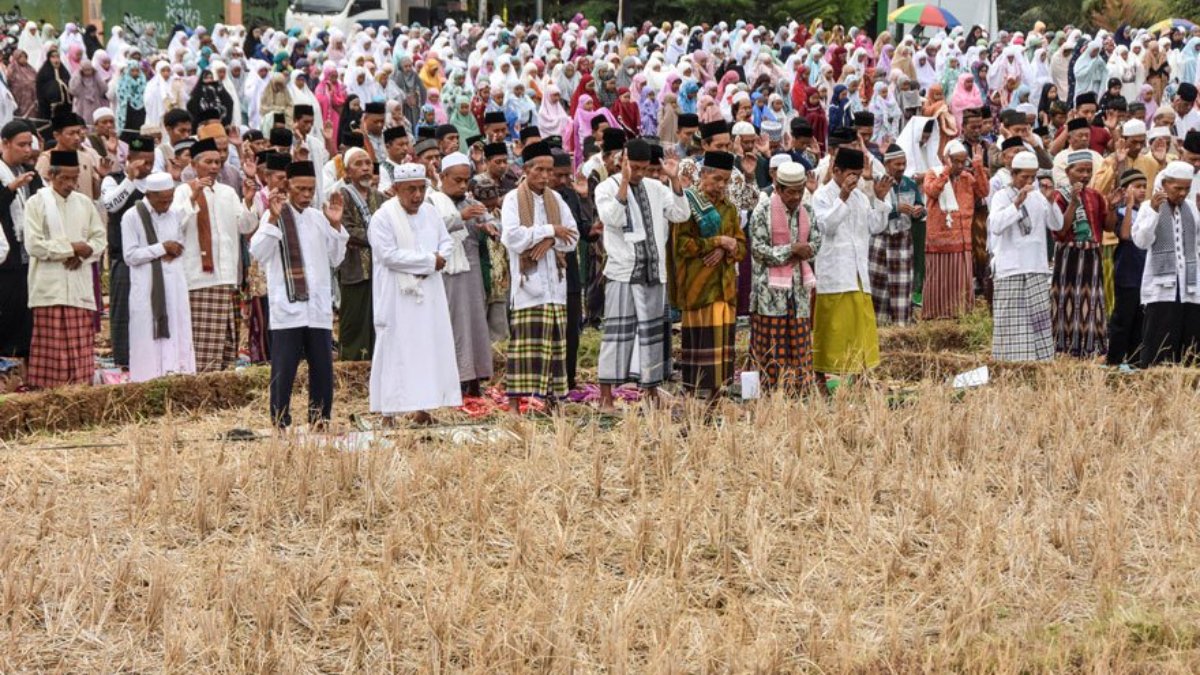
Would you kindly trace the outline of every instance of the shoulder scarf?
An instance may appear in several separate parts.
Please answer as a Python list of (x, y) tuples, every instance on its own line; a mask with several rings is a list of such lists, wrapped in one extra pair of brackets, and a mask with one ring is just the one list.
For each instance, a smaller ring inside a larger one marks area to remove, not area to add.
[[(770, 200), (770, 229), (772, 244), (778, 246), (788, 245), (792, 243), (788, 214), (782, 200), (777, 193), (772, 193)], [(794, 262), (776, 266), (770, 266), (768, 274), (769, 288), (790, 289), (793, 283)], [(798, 205), (798, 242), (808, 242), (810, 234), (810, 224), (807, 211), (803, 205)], [(815, 288), (815, 278), (809, 261), (799, 261), (804, 287), (808, 289)]]
[(1174, 231), (1174, 210), (1169, 203), (1164, 203), (1159, 210), (1154, 242), (1151, 248), (1149, 263), (1153, 279), (1157, 285), (1172, 285), (1177, 272), (1175, 251), (1177, 245), (1181, 247), (1185, 263), (1185, 281), (1186, 293), (1195, 293), (1197, 286), (1196, 226), (1190, 209), (1183, 205), (1179, 207), (1181, 241), (1177, 242)]
[[(169, 323), (165, 300), (165, 291), (162, 262), (162, 257), (151, 260), (152, 281), (151, 286), (151, 305), (153, 321), (153, 336), (156, 340), (170, 338)], [(146, 237), (148, 245), (153, 246), (159, 243), (157, 233), (153, 225), (151, 215), (144, 200), (140, 200), (134, 205), (138, 215), (141, 220)]]
[(289, 202), (282, 211), (280, 221), (282, 236), (280, 244), (281, 259), (283, 267), (286, 291), (289, 302), (306, 302), (309, 298), (305, 273), (303, 254), (300, 243), (293, 208)]
[[(18, 244), (24, 241), (24, 212), (29, 193), (29, 188), (26, 184), (15, 193), (9, 208), (12, 221), (15, 238)], [(14, 181), (17, 177), (13, 170), (4, 162), (0, 160), (0, 182), (6, 185)], [(26, 261), (24, 247), (20, 247), (22, 251), (22, 259)]]
[(471, 267), (463, 243), (469, 234), (466, 224), (453, 200), (443, 193), (436, 191), (429, 191), (429, 199), (437, 209), (454, 244), (443, 271), (444, 275), (454, 275), (469, 271)]
[(685, 191), (690, 209), (699, 229), (700, 235), (706, 238), (716, 236), (721, 232), (721, 216), (712, 203), (699, 189), (690, 188)]
[[(388, 199), (378, 210), (384, 213), (387, 220), (391, 223), (397, 248), (403, 250), (418, 251), (414, 232), (411, 226), (408, 215), (399, 204), (398, 199)], [(396, 275), (398, 288), (401, 294), (414, 295), (419, 303), (423, 298), (423, 291), (420, 286), (418, 278), (414, 274), (399, 272), (391, 272)]]
[[(1084, 196), (1082, 191), (1078, 196), (1075, 212), (1071, 222), (1074, 241), (1079, 242), (1087, 242), (1092, 240), (1092, 229), (1084, 205)], [(1071, 193), (1069, 188), (1059, 188), (1059, 192), (1063, 197), (1068, 206), (1071, 199)], [(1173, 241), (1173, 232), (1168, 228), (1172, 243)]]
[[(534, 194), (523, 178), (516, 188), (519, 223), (525, 227), (534, 227)], [(547, 224), (554, 225), (561, 225), (562, 221), (558, 201), (553, 191), (543, 191), (543, 201)], [(520, 270), (522, 277), (522, 286), (525, 279), (531, 274), (536, 273), (539, 261), (532, 258), (533, 246), (520, 254)], [(565, 279), (566, 258), (564, 253), (553, 249), (559, 281)]]
[(40, 189), (37, 194), (43, 202), (44, 208), (44, 217), (48, 239), (66, 239), (67, 237), (63, 221), (63, 215), (58, 209), (54, 191), (52, 187), (47, 186)]

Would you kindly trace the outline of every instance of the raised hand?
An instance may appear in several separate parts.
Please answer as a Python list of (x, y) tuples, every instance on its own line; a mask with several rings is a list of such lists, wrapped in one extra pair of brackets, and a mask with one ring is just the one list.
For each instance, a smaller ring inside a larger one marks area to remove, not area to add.
[(344, 201), (340, 191), (334, 191), (323, 208), (323, 213), (332, 226), (336, 229), (340, 229), (344, 210)]

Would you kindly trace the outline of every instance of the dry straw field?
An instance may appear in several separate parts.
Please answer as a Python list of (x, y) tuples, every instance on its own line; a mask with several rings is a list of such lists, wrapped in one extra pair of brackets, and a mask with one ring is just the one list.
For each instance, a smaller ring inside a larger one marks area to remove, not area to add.
[[(981, 360), (979, 354), (941, 355), (935, 338), (892, 334), (881, 381), (805, 402), (771, 399), (724, 407), (720, 425), (679, 424), (660, 414), (630, 415), (610, 429), (583, 414), (498, 426), (512, 433), (479, 445), (402, 430), (386, 444), (346, 452), (306, 438), (236, 443), (212, 440), (222, 429), (263, 426), (266, 400), (219, 412), (178, 412), (144, 422), (12, 439), (0, 452), (0, 671), (85, 673), (592, 672), (626, 673), (927, 672), (1194, 672), (1200, 668), (1200, 481), (1197, 374), (1179, 369), (1127, 377), (1079, 363), (998, 371), (992, 384), (963, 393), (945, 386), (942, 373)], [(338, 416), (365, 407), (359, 391), (338, 400)], [(902, 396), (886, 384), (910, 379)]]

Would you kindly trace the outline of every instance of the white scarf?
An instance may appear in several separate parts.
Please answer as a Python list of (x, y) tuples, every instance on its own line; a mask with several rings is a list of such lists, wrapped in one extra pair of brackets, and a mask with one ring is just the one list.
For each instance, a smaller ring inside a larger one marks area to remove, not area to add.
[[(429, 194), (429, 201), (437, 208), (450, 235), (454, 242), (454, 246), (443, 270), (445, 275), (454, 275), (469, 271), (471, 267), (463, 243), (470, 233), (468, 229), (452, 199), (443, 193), (432, 190)], [(456, 223), (461, 223), (461, 227), (451, 230), (451, 226)]]
[[(388, 199), (380, 209), (392, 225), (397, 247), (404, 250), (418, 250), (415, 237), (407, 213), (399, 204), (398, 199)], [(415, 275), (401, 272), (392, 272), (397, 275), (399, 291), (403, 294), (415, 295), (419, 303), (423, 298), (423, 291), (420, 286), (419, 280)]]
[[(959, 210), (959, 205), (954, 190), (953, 177), (947, 181), (947, 182), (939, 197), (939, 205), (943, 212), (948, 215)], [(947, 228), (953, 227), (951, 221), (948, 217), (946, 223)], [(951, 168), (947, 166), (944, 170), (948, 173)]]
[(44, 206), (45, 222), (47, 227), (49, 239), (67, 240), (67, 237), (63, 222), (63, 216), (58, 209), (57, 204), (56, 195), (52, 187), (47, 186), (38, 191), (38, 195), (41, 199)]
[[(14, 198), (9, 207), (13, 225), (15, 239), (18, 243), (22, 243), (24, 238), (24, 212), (29, 190), (28, 184), (16, 191)], [(0, 161), (0, 182), (7, 185), (13, 182), (17, 177), (7, 163)]]

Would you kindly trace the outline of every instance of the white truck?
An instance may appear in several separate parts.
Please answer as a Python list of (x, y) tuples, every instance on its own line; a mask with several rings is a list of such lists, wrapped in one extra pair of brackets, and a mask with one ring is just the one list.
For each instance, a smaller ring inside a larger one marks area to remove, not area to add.
[(346, 36), (351, 36), (355, 23), (367, 28), (420, 21), (428, 26), (430, 17), (430, 0), (293, 0), (286, 11), (285, 22), (287, 29), (297, 27), (305, 30), (314, 26), (320, 29), (339, 28)]

